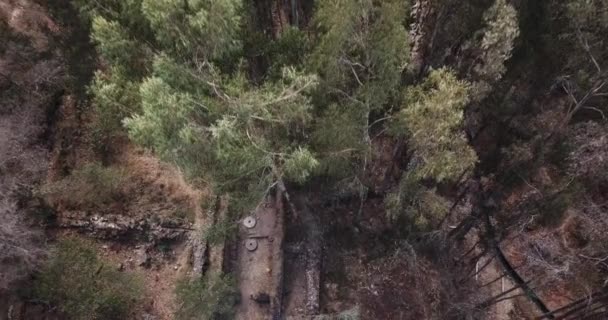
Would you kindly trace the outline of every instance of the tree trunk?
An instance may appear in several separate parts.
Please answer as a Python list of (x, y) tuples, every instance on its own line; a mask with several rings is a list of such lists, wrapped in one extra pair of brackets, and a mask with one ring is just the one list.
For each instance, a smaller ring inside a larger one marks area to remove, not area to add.
[(286, 4), (284, 0), (271, 0), (272, 30), (273, 35), (275, 39), (279, 38), (284, 30), (289, 24), (289, 12), (290, 8)]
[(90, 216), (86, 212), (74, 211), (72, 212), (63, 212), (57, 217), (55, 226), (60, 228), (75, 229), (94, 237), (104, 239), (143, 239), (147, 241), (174, 240), (181, 239), (189, 234), (193, 229), (177, 220), (167, 220), (159, 222), (149, 218), (132, 218), (121, 215), (109, 214), (102, 216), (94, 215)]
[(411, 48), (410, 57), (410, 63), (408, 72), (413, 79), (418, 79), (424, 70), (429, 49), (432, 41), (436, 18), (437, 18), (435, 5), (433, 0), (416, 0), (412, 6), (411, 17), (413, 21), (410, 31)]
[(519, 288), (520, 286), (528, 298), (543, 314), (547, 314), (547, 319), (555, 319), (546, 305), (522, 277), (518, 274), (500, 248), (495, 236), (495, 231), (491, 221), (489, 213), (485, 208), (484, 213), (485, 222), (488, 240), (488, 244), (495, 252), (497, 258), (503, 269), (515, 283)]
[(275, 285), (273, 289), (273, 300), (271, 305), (272, 307), (271, 315), (273, 320), (283, 319), (282, 311), (283, 309), (284, 283), (284, 255), (285, 223), (285, 212), (284, 195), (286, 195), (280, 187), (276, 191), (275, 201), (276, 213), (275, 237), (274, 241), (279, 242), (273, 246), (274, 250), (273, 254), (272, 269), (275, 270), (273, 281)]

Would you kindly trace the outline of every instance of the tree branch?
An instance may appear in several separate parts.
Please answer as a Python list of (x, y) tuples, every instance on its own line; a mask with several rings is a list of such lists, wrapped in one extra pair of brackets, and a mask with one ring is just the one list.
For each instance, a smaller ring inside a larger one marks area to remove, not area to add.
[(521, 287), (530, 301), (544, 314), (548, 314), (547, 319), (555, 319), (546, 305), (539, 297), (531, 287), (529, 287), (527, 282), (518, 274), (500, 248), (495, 237), (495, 231), (491, 221), (489, 213), (487, 208), (484, 208), (484, 214), (487, 237), (489, 246), (495, 251), (497, 258), (503, 269), (515, 283), (517, 285)]

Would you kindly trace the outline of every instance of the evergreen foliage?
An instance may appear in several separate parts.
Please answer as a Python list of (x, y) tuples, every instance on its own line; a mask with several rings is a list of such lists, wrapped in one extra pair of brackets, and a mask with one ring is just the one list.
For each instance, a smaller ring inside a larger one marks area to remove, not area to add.
[(217, 58), (228, 52), (239, 48), (240, 42), (236, 37), (240, 22), (239, 12), (241, 4), (240, 0), (224, 0), (220, 1), (204, 0), (187, 1), (171, 0), (142, 0), (142, 13), (149, 21), (158, 42), (165, 50), (175, 55), (189, 59), (196, 57), (200, 59), (210, 59)]
[(94, 16), (92, 23), (92, 39), (97, 45), (98, 50), (101, 56), (112, 66), (129, 66), (137, 61), (140, 55), (139, 49), (137, 51), (138, 43), (130, 39), (128, 34), (124, 28), (117, 21), (109, 21), (100, 16)]
[(322, 157), (317, 170), (321, 174), (325, 174), (331, 177), (348, 177), (354, 173), (359, 169), (358, 163), (353, 161), (353, 155), (366, 148), (363, 140), (361, 136), (361, 131), (360, 122), (356, 115), (349, 106), (341, 106), (337, 104), (331, 104), (321, 114), (314, 125), (311, 137), (312, 144)]
[[(318, 35), (305, 72), (287, 65), (298, 64), (308, 46), (305, 36), (298, 30), (289, 30), (267, 50), (277, 57), (269, 71), (270, 77), (260, 84), (253, 85), (241, 70), (244, 65), (235, 65), (236, 72), (224, 73), (216, 63), (238, 51), (242, 42), (238, 28), (243, 19), (240, 1), (142, 1), (137, 15), (147, 23), (127, 24), (122, 16), (137, 7), (133, 4), (115, 5), (114, 14), (102, 14), (95, 5), (87, 11), (93, 23), (93, 37), (103, 58), (110, 68), (98, 73), (91, 88), (98, 111), (100, 128), (109, 133), (118, 132), (122, 122), (133, 141), (154, 151), (163, 158), (179, 165), (190, 177), (211, 181), (218, 192), (228, 192), (240, 209), (252, 208), (279, 179), (303, 184), (313, 175), (321, 174), (338, 178), (357, 177), (371, 160), (371, 121), (393, 118), (397, 134), (408, 133), (419, 164), (415, 166), (416, 178), (454, 181), (460, 174), (472, 167), (476, 159), (461, 130), (464, 108), (468, 101), (468, 86), (445, 69), (432, 72), (423, 84), (407, 89), (405, 96), (401, 96), (401, 75), (407, 64), (408, 51), (407, 8), (401, 1), (320, 0), (313, 22)], [(484, 43), (487, 48), (498, 46), (501, 39), (495, 40), (498, 27), (489, 27)], [(486, 20), (492, 26), (503, 4), (498, 0), (494, 15), (488, 14)], [(144, 25), (149, 25), (152, 36), (132, 36)], [(492, 59), (508, 55), (503, 48), (496, 48)], [(397, 114), (392, 111), (403, 100), (404, 107)], [(492, 69), (478, 73), (491, 74)]]
[(434, 189), (421, 185), (414, 174), (405, 174), (402, 178), (396, 190), (388, 194), (385, 199), (386, 212), (389, 219), (395, 221), (405, 218), (409, 228), (419, 231), (430, 231), (443, 218), (448, 211), (449, 204), (447, 199), (437, 194)]
[(494, 84), (501, 79), (506, 71), (505, 63), (511, 56), (515, 41), (519, 34), (519, 30), (517, 12), (514, 7), (505, 0), (496, 0), (492, 6), (485, 12), (483, 18), (485, 25), (481, 42), (478, 46), (482, 53), (473, 67), (471, 77), (475, 80), (472, 85), (471, 95), (471, 99), (475, 101), (479, 101), (486, 97), (490, 92)]
[(100, 143), (96, 147), (102, 151), (106, 151), (112, 139), (122, 132), (122, 128), (121, 121), (127, 116), (139, 110), (141, 104), (138, 85), (136, 82), (129, 80), (128, 71), (123, 70), (121, 66), (113, 67), (106, 73), (96, 72), (93, 82), (89, 89), (92, 95), (92, 102), (96, 113), (93, 122), (93, 138)]
[[(72, 1), (80, 13), (81, 17), (85, 23), (90, 23), (96, 18), (102, 18), (109, 22), (118, 24), (123, 31), (127, 32), (130, 39), (135, 40), (141, 44), (146, 43), (153, 44), (154, 37), (149, 22), (143, 14), (141, 9), (142, 5), (142, 0), (74, 0)], [(91, 34), (93, 39), (95, 34)]]
[(203, 230), (203, 234), (202, 238), (206, 240), (209, 244), (214, 245), (219, 245), (223, 243), (227, 239), (235, 232), (238, 226), (238, 222), (232, 221), (226, 218), (224, 218), (219, 221), (217, 221)]
[[(210, 90), (218, 90), (217, 96), (183, 92), (173, 88), (161, 78), (154, 77), (146, 79), (139, 88), (142, 98), (142, 112), (124, 121), (133, 140), (154, 150), (167, 159), (175, 159), (192, 173), (202, 166), (220, 189), (225, 191), (253, 187), (261, 181), (275, 181), (283, 178), (283, 174), (297, 182), (304, 182), (316, 165), (315, 156), (303, 145), (298, 145), (297, 138), (303, 134), (311, 119), (309, 99), (304, 94), (314, 88), (316, 81), (315, 76), (307, 76), (285, 68), (283, 77), (279, 83), (270, 83), (258, 88), (252, 88), (241, 78), (230, 80), (223, 86), (207, 83)], [(195, 101), (205, 101), (210, 103), (202, 104)], [(193, 152), (206, 154), (198, 156)]]
[(282, 32), (281, 37), (269, 43), (264, 51), (259, 54), (267, 56), (271, 64), (267, 73), (272, 80), (280, 77), (283, 68), (288, 66), (301, 67), (306, 57), (311, 52), (311, 41), (305, 32), (295, 27), (290, 26)]
[[(346, 156), (353, 155), (363, 159), (363, 163), (354, 167), (362, 168), (369, 158), (371, 140), (369, 132), (372, 113), (383, 114), (398, 91), (402, 71), (407, 64), (408, 44), (407, 32), (403, 24), (407, 15), (406, 6), (400, 1), (384, 1), (380, 2), (351, 0), (345, 1), (325, 0), (319, 2), (314, 21), (320, 35), (318, 43), (311, 56), (311, 69), (320, 75), (319, 110), (317, 132), (313, 133), (319, 148), (325, 151), (321, 164), (326, 173), (339, 173), (349, 166), (340, 165)], [(340, 135), (338, 139), (325, 138)], [(349, 174), (357, 174), (356, 170)]]
[[(143, 17), (149, 26), (153, 37), (133, 36), (144, 23), (135, 25), (124, 22), (122, 16), (138, 6), (113, 4), (114, 14), (107, 14), (92, 2), (81, 7), (93, 23), (93, 38), (104, 61), (110, 68), (98, 73), (91, 89), (97, 110), (97, 127), (104, 137), (110, 137), (124, 125), (133, 141), (153, 150), (163, 158), (178, 164), (193, 178), (211, 179), (220, 192), (234, 191), (234, 198), (244, 190), (258, 190), (247, 198), (260, 198), (271, 183), (284, 178), (302, 184), (312, 173), (319, 163), (305, 142), (312, 118), (312, 106), (308, 95), (316, 86), (317, 78), (286, 66), (277, 77), (258, 86), (251, 85), (242, 72), (224, 74), (215, 64), (239, 51), (242, 43), (239, 34), (242, 13), (240, 1), (149, 1), (143, 0), (136, 15)], [(294, 59), (286, 57), (286, 62), (279, 62), (276, 66), (286, 64)], [(295, 39), (301, 39), (297, 32), (293, 32)]]
[(440, 182), (444, 180), (454, 181), (475, 165), (477, 158), (474, 150), (470, 147), (462, 129), (464, 116), (463, 110), (469, 100), (468, 96), (469, 86), (466, 82), (457, 79), (447, 68), (432, 71), (422, 84), (409, 88), (405, 93), (405, 104), (403, 108), (398, 114), (394, 123), (394, 130), (399, 133), (408, 131), (410, 142), (414, 150), (415, 163), (413, 168), (415, 176), (421, 179), (431, 178)]

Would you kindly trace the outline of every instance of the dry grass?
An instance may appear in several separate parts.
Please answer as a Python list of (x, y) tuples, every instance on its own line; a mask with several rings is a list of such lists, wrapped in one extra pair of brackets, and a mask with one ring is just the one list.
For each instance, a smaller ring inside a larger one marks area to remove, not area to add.
[[(78, 167), (68, 176), (53, 182), (49, 182), (41, 191), (47, 200), (59, 213), (72, 210), (78, 210), (101, 215), (112, 214), (144, 219), (152, 217), (162, 219), (180, 220), (189, 223), (195, 223), (196, 214), (200, 214), (200, 202), (206, 193), (191, 187), (184, 179), (180, 171), (144, 152), (126, 144), (122, 147), (112, 166), (105, 167), (90, 161), (85, 157), (75, 156)], [(64, 165), (58, 163), (61, 159), (55, 158), (52, 166), (59, 168)], [(83, 154), (88, 152), (80, 150), (87, 145), (80, 145), (75, 152)]]
[(50, 19), (42, 7), (32, 1), (26, 0), (3, 0), (0, 4), (0, 18), (7, 22), (14, 32), (31, 40), (34, 47), (39, 51), (44, 51), (48, 46), (49, 43), (48, 34), (59, 34), (60, 29), (54, 21)]
[[(172, 246), (164, 254), (155, 248), (150, 249), (150, 254), (154, 260), (150, 268), (145, 268), (138, 265), (136, 251), (142, 249), (136, 249), (131, 245), (122, 244), (117, 242), (111, 242), (95, 241), (95, 245), (101, 257), (109, 263), (109, 268), (118, 268), (122, 265), (125, 272), (133, 273), (142, 283), (143, 287), (141, 299), (135, 309), (135, 314), (147, 314), (155, 316), (157, 320), (173, 320), (176, 307), (175, 290), (178, 280), (184, 278), (190, 270), (189, 259), (190, 252), (184, 243), (179, 243)], [(64, 238), (85, 237), (66, 230), (58, 236)], [(137, 246), (143, 248), (146, 243)]]
[(128, 147), (118, 160), (130, 174), (131, 178), (125, 187), (130, 194), (134, 195), (132, 199), (133, 203), (129, 206), (131, 214), (145, 214), (141, 209), (156, 211), (156, 215), (182, 218), (194, 224), (196, 215), (200, 212), (200, 201), (207, 193), (194, 188), (186, 182), (181, 172), (174, 167), (162, 162), (151, 155), (139, 150)]
[[(47, 50), (48, 43), (47, 30), (59, 31), (53, 23), (35, 3), (25, 0), (0, 0), (0, 19), (7, 22), (11, 35), (4, 34), (8, 39), (2, 39), (2, 49), (0, 53), (0, 128), (0, 289), (4, 289), (12, 282), (26, 275), (37, 265), (45, 253), (41, 233), (27, 221), (27, 212), (32, 190), (38, 182), (44, 178), (47, 169), (48, 151), (39, 138), (45, 134), (46, 118), (46, 110), (52, 103), (52, 98), (64, 81), (62, 65), (58, 56), (53, 51), (42, 60), (36, 55)], [(20, 36), (20, 40), (15, 42), (12, 38), (16, 35)]]
[(108, 204), (114, 201), (118, 201), (122, 193), (122, 187), (128, 179), (128, 173), (123, 168), (117, 167), (105, 167), (98, 163), (92, 163), (84, 166), (73, 171), (71, 175), (61, 180), (45, 184), (41, 189), (41, 193), (51, 205), (59, 209), (68, 208), (93, 208)]

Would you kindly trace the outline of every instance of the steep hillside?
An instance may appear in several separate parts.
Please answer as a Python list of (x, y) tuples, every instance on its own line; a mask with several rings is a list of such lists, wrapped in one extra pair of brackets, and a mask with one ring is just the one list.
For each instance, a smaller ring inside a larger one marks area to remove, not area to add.
[(290, 0), (64, 0), (60, 1), (6, 0), (0, 3), (0, 290), (0, 318), (19, 319), (308, 319), (599, 319), (608, 317), (608, 215), (607, 61), (608, 6), (602, 0), (553, 0), (530, 2), (515, 0)]

